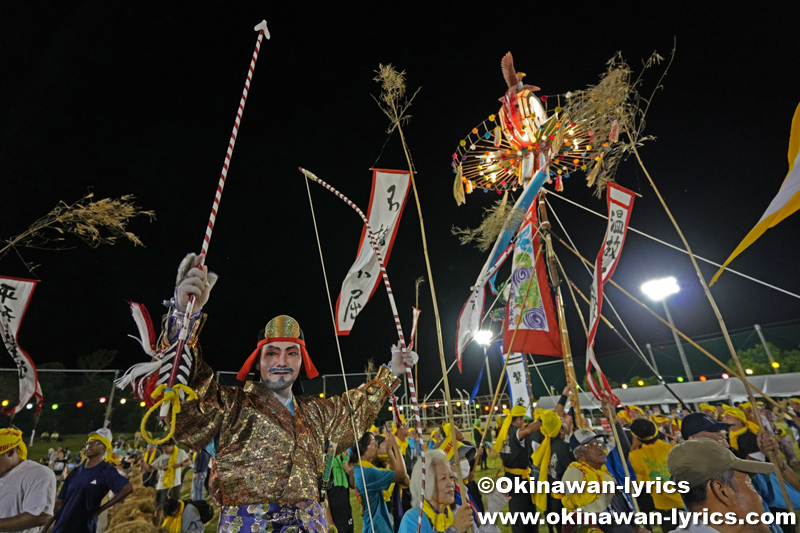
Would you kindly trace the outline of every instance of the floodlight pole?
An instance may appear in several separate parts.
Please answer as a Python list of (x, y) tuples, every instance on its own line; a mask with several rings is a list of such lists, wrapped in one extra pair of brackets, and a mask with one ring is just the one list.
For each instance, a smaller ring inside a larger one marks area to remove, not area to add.
[(651, 361), (652, 365), (656, 372), (656, 374), (660, 375), (660, 373), (656, 364), (656, 360), (655, 360), (651, 345), (652, 344), (648, 343), (647, 342), (646, 347), (650, 356)]
[(485, 367), (487, 372), (487, 376), (489, 385), (489, 395), (492, 396), (494, 395), (494, 389), (493, 382), (491, 376), (490, 366), (488, 358), (487, 349), (486, 345), (484, 347)]
[(694, 381), (694, 379), (685, 353), (680, 339), (675, 330), (675, 325), (673, 319), (666, 302), (666, 299), (662, 299), (662, 302), (668, 321), (672, 327), (671, 331), (677, 347), (688, 381)]
[(759, 324), (755, 324), (754, 327), (759, 337), (770, 363), (770, 365), (774, 373), (778, 374), (779, 373), (778, 369), (774, 365), (775, 362), (770, 349), (766, 341), (761, 328)]
[(114, 398), (116, 387), (115, 383), (118, 378), (119, 370), (115, 370), (114, 378), (112, 381), (111, 391), (109, 395), (108, 405), (106, 410), (104, 423), (103, 427), (108, 428), (110, 424)]

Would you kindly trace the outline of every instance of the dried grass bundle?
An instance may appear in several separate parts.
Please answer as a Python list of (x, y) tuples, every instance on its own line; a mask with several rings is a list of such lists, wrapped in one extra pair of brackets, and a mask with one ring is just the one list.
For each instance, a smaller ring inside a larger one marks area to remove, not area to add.
[(158, 533), (163, 530), (166, 531), (166, 529), (160, 528), (155, 526), (151, 523), (141, 519), (137, 519), (132, 521), (118, 524), (114, 526), (110, 526), (106, 531), (109, 533)]
[(127, 239), (139, 247), (144, 245), (136, 234), (127, 230), (128, 221), (142, 214), (151, 220), (155, 219), (155, 212), (143, 210), (133, 202), (134, 196), (126, 195), (116, 199), (106, 198), (93, 202), (93, 194), (89, 193), (79, 200), (71, 204), (61, 202), (47, 214), (36, 221), (24, 232), (7, 240), (0, 250), (0, 258), (11, 248), (20, 247), (57, 250), (67, 249), (61, 243), (65, 241), (65, 237), (51, 237), (48, 230), (52, 230), (62, 235), (69, 234), (75, 235), (93, 248), (105, 244), (114, 245), (119, 238)]
[(387, 133), (391, 133), (395, 128), (409, 121), (412, 116), (407, 114), (408, 109), (419, 90), (419, 87), (410, 100), (406, 98), (406, 88), (405, 71), (398, 72), (397, 69), (390, 64), (387, 65), (379, 64), (379, 68), (376, 72), (377, 76), (372, 80), (381, 84), (382, 91), (379, 98), (373, 97), (381, 109), (391, 121), (391, 126), (387, 129)]
[[(645, 101), (638, 93), (637, 88), (641, 82), (643, 72), (652, 66), (660, 64), (663, 59), (660, 55), (654, 52), (644, 65), (643, 71), (634, 80), (632, 71), (619, 52), (607, 62), (607, 71), (601, 76), (599, 84), (583, 90), (567, 93), (567, 102), (564, 106), (563, 116), (569, 118), (570, 123), (579, 124), (581, 129), (590, 132), (592, 136), (590, 142), (598, 146), (599, 160), (591, 170), (587, 170), (587, 184), (595, 187), (595, 194), (600, 197), (608, 181), (613, 181), (617, 169), (625, 154), (631, 152), (634, 146), (648, 139), (641, 137), (646, 109), (640, 109), (640, 102)], [(621, 137), (623, 133), (627, 135), (625, 139)]]
[(509, 205), (505, 198), (484, 210), (484, 216), (479, 227), (475, 229), (454, 227), (451, 231), (453, 235), (457, 236), (462, 245), (474, 243), (479, 250), (484, 252), (490, 249), (494, 244), (504, 227), (518, 227), (524, 219), (525, 213)]

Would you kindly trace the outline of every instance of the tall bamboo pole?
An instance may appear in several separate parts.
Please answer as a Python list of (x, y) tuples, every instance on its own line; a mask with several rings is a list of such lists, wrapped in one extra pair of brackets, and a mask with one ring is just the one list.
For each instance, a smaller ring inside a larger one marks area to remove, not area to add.
[[(673, 326), (661, 316), (622, 287), (611, 278), (608, 282), (666, 326), (677, 333), (682, 338), (695, 348), (727, 371), (730, 375), (742, 379), (738, 372), (727, 365), (694, 341), (684, 333)], [(787, 414), (784, 407), (768, 395), (750, 383), (750, 387), (758, 393), (762, 397), (771, 403), (782, 412)], [(561, 239), (558, 239), (559, 242), (593, 269), (595, 265), (584, 257), (567, 243)]]
[(540, 230), (546, 243), (551, 284), (556, 290), (556, 307), (565, 372), (567, 382), (571, 384), (570, 393), (570, 400), (575, 412), (574, 420), (576, 427), (582, 427), (583, 423), (578, 392), (578, 385), (573, 362), (569, 337), (560, 286), (560, 279), (558, 275), (550, 230), (551, 228), (546, 210), (544, 195), (540, 194), (538, 200), (538, 209), (540, 224)]
[[(450, 436), (451, 444), (455, 447), (454, 454), (457, 464), (461, 463), (458, 457), (458, 448), (455, 438), (456, 426), (447, 370), (445, 359), (441, 323), (431, 266), (428, 250), (423, 214), (414, 176), (414, 171), (398, 112), (394, 100), (389, 102), (395, 117), (395, 125), (401, 138), (401, 142), (407, 162), (413, 191), (419, 219), (423, 250), (433, 307), (437, 334), (439, 352), (448, 417), (451, 429)], [(463, 498), (467, 498), (467, 489), (460, 474), (458, 474), (458, 484)]]
[[(632, 149), (640, 166), (679, 236), (688, 254), (711, 307), (717, 319), (727, 346), (743, 383), (749, 399), (752, 405), (757, 406), (751, 386), (746, 378), (745, 373), (733, 344), (721, 313), (700, 270), (691, 248), (686, 238), (672, 214), (654, 181), (645, 166), (638, 152), (635, 142), (631, 142)], [(789, 511), (793, 513), (794, 510), (788, 495), (783, 478), (778, 467), (780, 461), (776, 453), (768, 453), (769, 460), (776, 466), (776, 475), (778, 479), (782, 494), (786, 502)], [(760, 431), (764, 431), (763, 422), (759, 415), (756, 420)], [(628, 131), (629, 138), (633, 139)]]
[[(424, 277), (420, 276), (415, 283), (415, 305), (418, 310), (419, 308), (419, 287), (424, 281)], [(414, 342), (415, 350), (419, 353), (418, 337), (419, 327), (415, 331)], [(418, 383), (418, 375), (419, 361), (414, 368), (414, 378), (415, 384)], [(419, 436), (420, 444), (422, 443), (422, 435)]]

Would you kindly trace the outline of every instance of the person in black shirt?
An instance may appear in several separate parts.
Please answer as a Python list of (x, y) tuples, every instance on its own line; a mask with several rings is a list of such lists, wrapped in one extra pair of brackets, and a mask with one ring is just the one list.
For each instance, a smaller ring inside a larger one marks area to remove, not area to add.
[[(481, 429), (481, 418), (476, 418), (473, 428), (473, 440), (476, 447), (480, 447), (483, 434), (483, 432)], [(488, 461), (488, 443), (483, 441), (483, 452), (479, 459), (481, 470), (484, 470), (488, 468), (487, 459)], [(487, 435), (487, 439), (490, 439), (490, 435)]]
[[(525, 407), (515, 405), (512, 410), (503, 410), (506, 416), (494, 447), (499, 452), (505, 471), (505, 476), (515, 483), (516, 478), (522, 478), (527, 482), (531, 476), (531, 456), (534, 448), (532, 434), (541, 428), (541, 419), (524, 426)], [(509, 503), (509, 513), (534, 513), (536, 510), (530, 494), (512, 491)], [(538, 531), (538, 525), (525, 525), (518, 523), (511, 526), (512, 533), (522, 533), (534, 531)]]

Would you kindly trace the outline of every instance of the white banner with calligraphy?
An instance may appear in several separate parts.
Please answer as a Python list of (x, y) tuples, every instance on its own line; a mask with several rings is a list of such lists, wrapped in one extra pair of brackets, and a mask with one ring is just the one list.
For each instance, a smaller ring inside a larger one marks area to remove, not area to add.
[[(595, 264), (594, 276), (591, 288), (591, 298), (589, 324), (589, 332), (587, 346), (587, 382), (590, 389), (596, 398), (600, 399), (607, 396), (615, 398), (594, 354), (594, 343), (603, 301), (603, 286), (611, 277), (618, 263), (626, 235), (635, 195), (633, 192), (609, 181), (607, 188), (607, 202), (609, 214), (606, 234)], [(591, 374), (592, 370), (596, 371), (600, 378), (605, 391), (596, 383)]]
[[(407, 171), (373, 169), (373, 184), (367, 218), (374, 234), (385, 266), (388, 261), (409, 190), (411, 174)], [(341, 291), (336, 303), (336, 327), (338, 335), (348, 335), (352, 329), (356, 318), (374, 293), (381, 279), (380, 262), (370, 242), (366, 226), (362, 231), (357, 258), (343, 281)]]
[(42, 392), (38, 380), (36, 369), (29, 355), (18, 345), (17, 338), (21, 323), (37, 281), (0, 276), (0, 334), (9, 353), (17, 366), (19, 379), (19, 401), (15, 407), (2, 410), (5, 415), (13, 415), (20, 411), (32, 398), (35, 402), (37, 415), (41, 408), (42, 402)]
[(463, 351), (473, 339), (476, 332), (480, 330), (482, 321), (485, 302), (485, 288), (487, 283), (504, 263), (513, 250), (513, 246), (509, 244), (496, 261), (484, 274), (478, 281), (469, 298), (462, 308), (458, 320), (456, 342), (456, 359), (460, 372), (462, 368)]
[[(509, 409), (515, 405), (524, 406), (527, 411), (527, 416), (532, 416), (528, 386), (528, 376), (525, 370), (525, 365), (523, 360), (524, 354), (520, 353), (511, 353), (508, 357), (508, 363), (506, 369), (506, 375), (508, 383), (509, 393), (510, 399), (513, 405), (509, 406)], [(504, 353), (504, 363), (506, 356)]]

